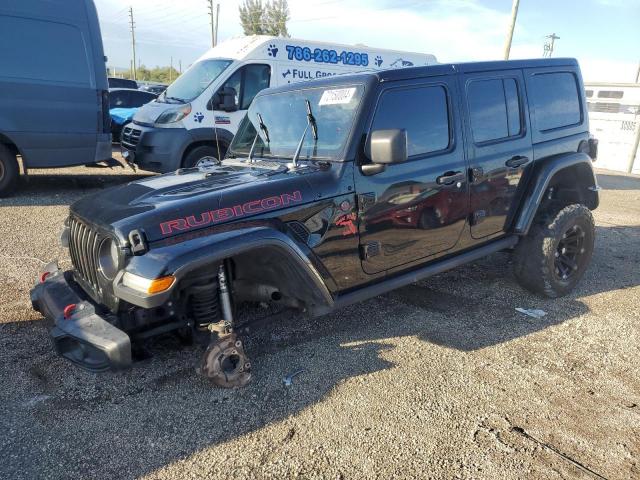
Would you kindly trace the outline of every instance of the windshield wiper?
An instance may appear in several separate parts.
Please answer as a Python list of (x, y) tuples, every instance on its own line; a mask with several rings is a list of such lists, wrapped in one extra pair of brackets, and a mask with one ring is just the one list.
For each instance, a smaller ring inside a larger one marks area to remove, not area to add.
[[(260, 130), (264, 133), (268, 145), (270, 142), (269, 134), (267, 128), (263, 121), (261, 114), (257, 112), (256, 114), (258, 118)], [(247, 163), (253, 163), (253, 156), (256, 144), (259, 136), (259, 134), (257, 131), (254, 139), (247, 158)]]
[(307, 124), (292, 159), (292, 167), (297, 169), (298, 162), (302, 147), (304, 143), (308, 129), (311, 126), (314, 139), (314, 151), (313, 156), (315, 156), (317, 152), (318, 133), (316, 120), (312, 112), (311, 105), (308, 99), (305, 100), (307, 111)]
[(165, 94), (165, 99), (169, 100), (173, 100), (178, 102), (182, 104), (186, 103), (184, 99), (179, 98), (171, 96), (166, 96)]

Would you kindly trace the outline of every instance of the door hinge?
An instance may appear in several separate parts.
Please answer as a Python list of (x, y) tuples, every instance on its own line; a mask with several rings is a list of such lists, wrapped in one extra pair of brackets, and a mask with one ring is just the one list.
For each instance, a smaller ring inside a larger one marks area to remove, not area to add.
[(473, 183), (481, 181), (484, 177), (484, 171), (482, 167), (474, 167), (469, 169), (470, 182)]
[(359, 194), (357, 197), (358, 213), (361, 214), (365, 213), (368, 208), (372, 206), (375, 202), (375, 193), (372, 192), (370, 193)]
[(375, 256), (379, 255), (380, 251), (380, 246), (379, 242), (371, 242), (360, 246), (360, 255), (362, 260), (366, 260)]
[(472, 213), (470, 220), (470, 222), (472, 226), (477, 225), (486, 219), (486, 211), (484, 210), (477, 210)]

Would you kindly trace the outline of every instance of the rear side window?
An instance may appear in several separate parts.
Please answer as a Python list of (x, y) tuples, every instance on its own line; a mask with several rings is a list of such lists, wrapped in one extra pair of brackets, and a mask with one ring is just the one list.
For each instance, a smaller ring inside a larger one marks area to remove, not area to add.
[(394, 89), (384, 92), (379, 102), (371, 130), (396, 129), (406, 129), (408, 140), (408, 156), (422, 155), (447, 149), (450, 143), (449, 119), (447, 93), (444, 87), (440, 86), (423, 87), (406, 89)]
[(90, 80), (90, 72), (87, 53), (84, 39), (79, 29), (74, 26), (61, 23), (9, 16), (0, 15), (0, 76), (36, 80), (82, 84), (88, 84)]
[(478, 143), (518, 136), (522, 130), (518, 89), (514, 78), (502, 78), (500, 79), (474, 80), (468, 85), (467, 92), (470, 118), (474, 141)]
[(550, 130), (579, 124), (582, 120), (582, 115), (577, 81), (575, 75), (569, 72), (554, 72), (550, 73), (537, 74), (532, 77), (532, 99), (535, 110), (535, 116), (538, 130), (542, 132)]

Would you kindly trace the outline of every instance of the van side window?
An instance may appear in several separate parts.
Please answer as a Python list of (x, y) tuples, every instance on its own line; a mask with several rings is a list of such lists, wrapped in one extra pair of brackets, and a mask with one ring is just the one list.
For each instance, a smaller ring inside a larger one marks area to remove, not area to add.
[(582, 120), (582, 115), (577, 80), (574, 74), (569, 72), (538, 73), (532, 76), (532, 98), (535, 111), (535, 117), (538, 130), (542, 132), (558, 128), (579, 124)]
[(445, 88), (441, 86), (429, 86), (413, 88), (388, 90), (381, 96), (372, 125), (372, 130), (391, 129), (403, 129), (407, 131), (409, 156), (421, 155), (444, 150), (449, 147), (450, 141), (449, 117), (447, 95)]
[(518, 136), (522, 129), (519, 97), (515, 79), (510, 78), (502, 79), (475, 80), (468, 84), (467, 92), (470, 118), (474, 141), (478, 143)]
[(269, 87), (270, 83), (271, 69), (270, 65), (256, 64), (250, 64), (242, 67), (233, 73), (224, 84), (221, 88), (230, 87), (236, 91), (236, 103), (241, 111), (248, 109), (255, 96), (262, 90)]
[(263, 65), (256, 64), (245, 66), (244, 89), (242, 97), (242, 103), (240, 107), (241, 110), (248, 109), (255, 96), (262, 90), (269, 87), (270, 82), (271, 70), (270, 65)]
[[(0, 76), (54, 82), (65, 82), (79, 84), (88, 84), (90, 79), (90, 71), (85, 41), (80, 30), (74, 26), (55, 22), (0, 15)], [(16, 39), (27, 38), (30, 40), (21, 42)]]

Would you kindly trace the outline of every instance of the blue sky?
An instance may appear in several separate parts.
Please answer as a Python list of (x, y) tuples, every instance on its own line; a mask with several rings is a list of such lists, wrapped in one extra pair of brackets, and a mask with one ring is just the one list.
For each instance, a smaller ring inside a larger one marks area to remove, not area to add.
[[(441, 61), (464, 61), (500, 58), (511, 8), (510, 0), (289, 0), (291, 15), (289, 33), (296, 38), (352, 44), (359, 43), (375, 47), (432, 53)], [(561, 37), (556, 43), (555, 56), (578, 57), (586, 80), (632, 81), (640, 58), (640, 0), (585, 0), (579, 1), (521, 0), (512, 49), (512, 58), (541, 57), (545, 36), (554, 32)], [(183, 70), (210, 46), (210, 26), (206, 0), (94, 0), (99, 13), (106, 52), (110, 66), (128, 67), (132, 55), (128, 25), (128, 7), (132, 5), (136, 24), (138, 58), (147, 66), (168, 65), (172, 56), (176, 67), (181, 59)], [(242, 34), (238, 16), (239, 0), (218, 0), (221, 6), (219, 41)]]

